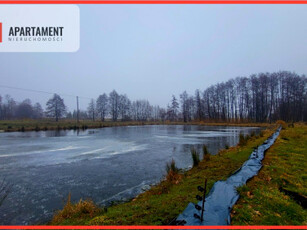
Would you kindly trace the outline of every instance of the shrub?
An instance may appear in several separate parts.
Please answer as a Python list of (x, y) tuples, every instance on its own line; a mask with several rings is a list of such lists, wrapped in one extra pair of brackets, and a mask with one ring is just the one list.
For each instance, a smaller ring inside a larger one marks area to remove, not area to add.
[(248, 143), (247, 142), (250, 138), (250, 136), (249, 135), (245, 135), (242, 133), (240, 133), (239, 138), (239, 144), (240, 146), (244, 146)]
[(179, 170), (176, 165), (174, 160), (173, 158), (171, 162), (166, 164), (166, 172), (167, 170), (166, 180), (172, 183), (176, 183), (180, 180), (181, 176), (179, 174)]
[(209, 154), (208, 150), (207, 149), (206, 145), (203, 145), (202, 149), (203, 151), (203, 155)]
[(293, 122), (289, 124), (288, 125), (289, 128), (294, 128), (294, 123)]
[(243, 133), (240, 133), (239, 136), (239, 145), (242, 146), (246, 144), (246, 142), (245, 137)]
[(281, 120), (277, 120), (276, 123), (278, 125), (282, 126), (283, 129), (286, 129), (287, 125), (285, 121)]
[(176, 166), (174, 159), (172, 159), (172, 161), (166, 164), (166, 170), (168, 174), (171, 170), (172, 171), (178, 173), (179, 171), (179, 170)]
[(190, 150), (193, 162), (193, 167), (197, 166), (199, 164), (200, 160), (199, 152), (194, 148), (190, 148), (192, 149)]
[(225, 149), (229, 149), (229, 145), (227, 144), (225, 144)]
[(83, 201), (82, 198), (78, 203), (72, 204), (71, 201), (71, 194), (69, 193), (68, 197), (67, 202), (62, 210), (56, 212), (52, 220), (52, 224), (60, 223), (64, 221), (65, 220), (72, 218), (77, 219), (75, 218), (93, 217), (97, 214), (103, 211), (99, 208), (90, 200)]
[(203, 145), (202, 150), (203, 148), (203, 159), (207, 161), (210, 159), (210, 154), (207, 149), (206, 145)]

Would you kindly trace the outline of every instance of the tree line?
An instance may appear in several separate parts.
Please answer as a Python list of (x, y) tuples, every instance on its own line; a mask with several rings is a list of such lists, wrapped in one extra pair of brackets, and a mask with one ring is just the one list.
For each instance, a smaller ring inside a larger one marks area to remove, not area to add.
[[(79, 111), (79, 118), (84, 119), (99, 120), (104, 121), (107, 119), (114, 121), (122, 120), (120, 121), (135, 121), (162, 120), (166, 120), (161, 116), (161, 112), (163, 112), (163, 108), (156, 106), (151, 105), (148, 100), (139, 100), (131, 101), (127, 95), (119, 94), (114, 90), (107, 95), (106, 93), (99, 95), (96, 100), (92, 99), (88, 106), (87, 111)], [(68, 116), (70, 118), (77, 118), (77, 111), (74, 109), (73, 113), (69, 113)]]
[(23, 101), (19, 103), (14, 100), (10, 95), (5, 95), (3, 98), (0, 94), (0, 118), (1, 120), (22, 119), (26, 118), (35, 119), (40, 119), (44, 117), (44, 112), (42, 107), (40, 103), (36, 103), (33, 105), (30, 99), (26, 99)]
[(3, 99), (0, 95), (0, 120), (28, 118), (37, 119), (48, 117), (53, 118), (57, 121), (62, 118), (76, 119), (79, 114), (79, 119), (88, 119), (105, 121), (106, 119), (114, 121), (151, 121), (182, 121), (186, 122), (193, 121), (213, 121), (236, 122), (270, 122), (278, 120), (293, 121), (307, 121), (307, 78), (303, 75), (301, 76), (295, 73), (284, 71), (280, 72), (254, 74), (248, 77), (239, 77), (220, 83), (211, 86), (202, 91), (197, 89), (194, 94), (190, 95), (185, 91), (179, 95), (178, 100), (174, 94), (166, 108), (151, 105), (148, 100), (138, 100), (132, 101), (125, 95), (118, 93), (114, 90), (108, 94), (104, 93), (91, 100), (86, 111), (81, 110), (79, 111), (68, 112), (63, 99), (59, 95), (55, 94), (50, 98), (46, 104), (46, 110), (44, 111), (39, 103), (32, 105), (31, 101), (27, 99), (18, 104), (14, 99), (7, 95)]
[(307, 80), (304, 75), (300, 76), (295, 73), (284, 71), (280, 72), (254, 74), (249, 77), (239, 77), (212, 86), (202, 91), (196, 90), (194, 97), (190, 98), (185, 93), (181, 94), (183, 119), (188, 120), (194, 119), (199, 120), (234, 121), (266, 122), (270, 122), (278, 120), (293, 121), (307, 121)]

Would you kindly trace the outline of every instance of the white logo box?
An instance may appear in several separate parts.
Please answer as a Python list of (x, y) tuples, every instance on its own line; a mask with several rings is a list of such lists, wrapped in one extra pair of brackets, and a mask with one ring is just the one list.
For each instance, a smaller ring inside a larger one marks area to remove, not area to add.
[[(0, 52), (74, 52), (78, 51), (80, 44), (80, 16), (79, 7), (76, 5), (28, 5), (0, 5), (0, 23), (2, 23), (2, 42), (0, 42)], [(18, 32), (13, 34), (12, 30)]]

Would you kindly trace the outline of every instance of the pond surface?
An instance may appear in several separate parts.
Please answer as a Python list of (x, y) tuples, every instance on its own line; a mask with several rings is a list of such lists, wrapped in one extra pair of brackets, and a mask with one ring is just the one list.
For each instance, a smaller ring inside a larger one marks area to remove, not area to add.
[(72, 201), (89, 198), (102, 205), (107, 205), (113, 201), (123, 200), (131, 198), (148, 188), (152, 184), (159, 182), (166, 175), (165, 165), (173, 159), (179, 168), (188, 168), (192, 166), (192, 160), (189, 149), (193, 146), (200, 150), (203, 144), (206, 144), (210, 153), (215, 154), (226, 145), (233, 146), (238, 143), (240, 133), (247, 134), (253, 132), (259, 133), (260, 128), (246, 127), (202, 126), (180, 125), (155, 125), (153, 126), (138, 126), (116, 127), (97, 129), (91, 129), (84, 131), (49, 131), (0, 133), (0, 182), (4, 179), (12, 185), (11, 191), (0, 208), (0, 225), (12, 224), (16, 225), (35, 224), (43, 224), (50, 220), (55, 210), (62, 208), (69, 193), (71, 193)]

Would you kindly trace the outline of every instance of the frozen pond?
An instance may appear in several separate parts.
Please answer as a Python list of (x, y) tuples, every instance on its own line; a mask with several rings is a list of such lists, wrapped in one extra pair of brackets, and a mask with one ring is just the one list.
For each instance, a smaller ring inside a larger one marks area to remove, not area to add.
[(136, 195), (149, 185), (157, 182), (162, 179), (165, 174), (166, 163), (174, 159), (179, 168), (190, 168), (192, 163), (189, 149), (193, 146), (200, 149), (202, 145), (206, 144), (210, 153), (215, 154), (226, 145), (232, 146), (238, 143), (240, 133), (260, 132), (260, 128), (210, 126), (157, 125), (153, 126), (138, 126), (116, 127), (97, 129), (91, 129), (84, 131), (52, 131), (0, 133), (0, 180), (4, 179), (12, 185), (11, 192), (0, 208), (0, 224), (21, 224), (38, 224), (45, 223), (52, 217), (54, 210), (62, 208), (67, 195), (71, 191), (72, 201), (89, 198), (100, 204), (107, 204), (111, 201), (130, 198)]

